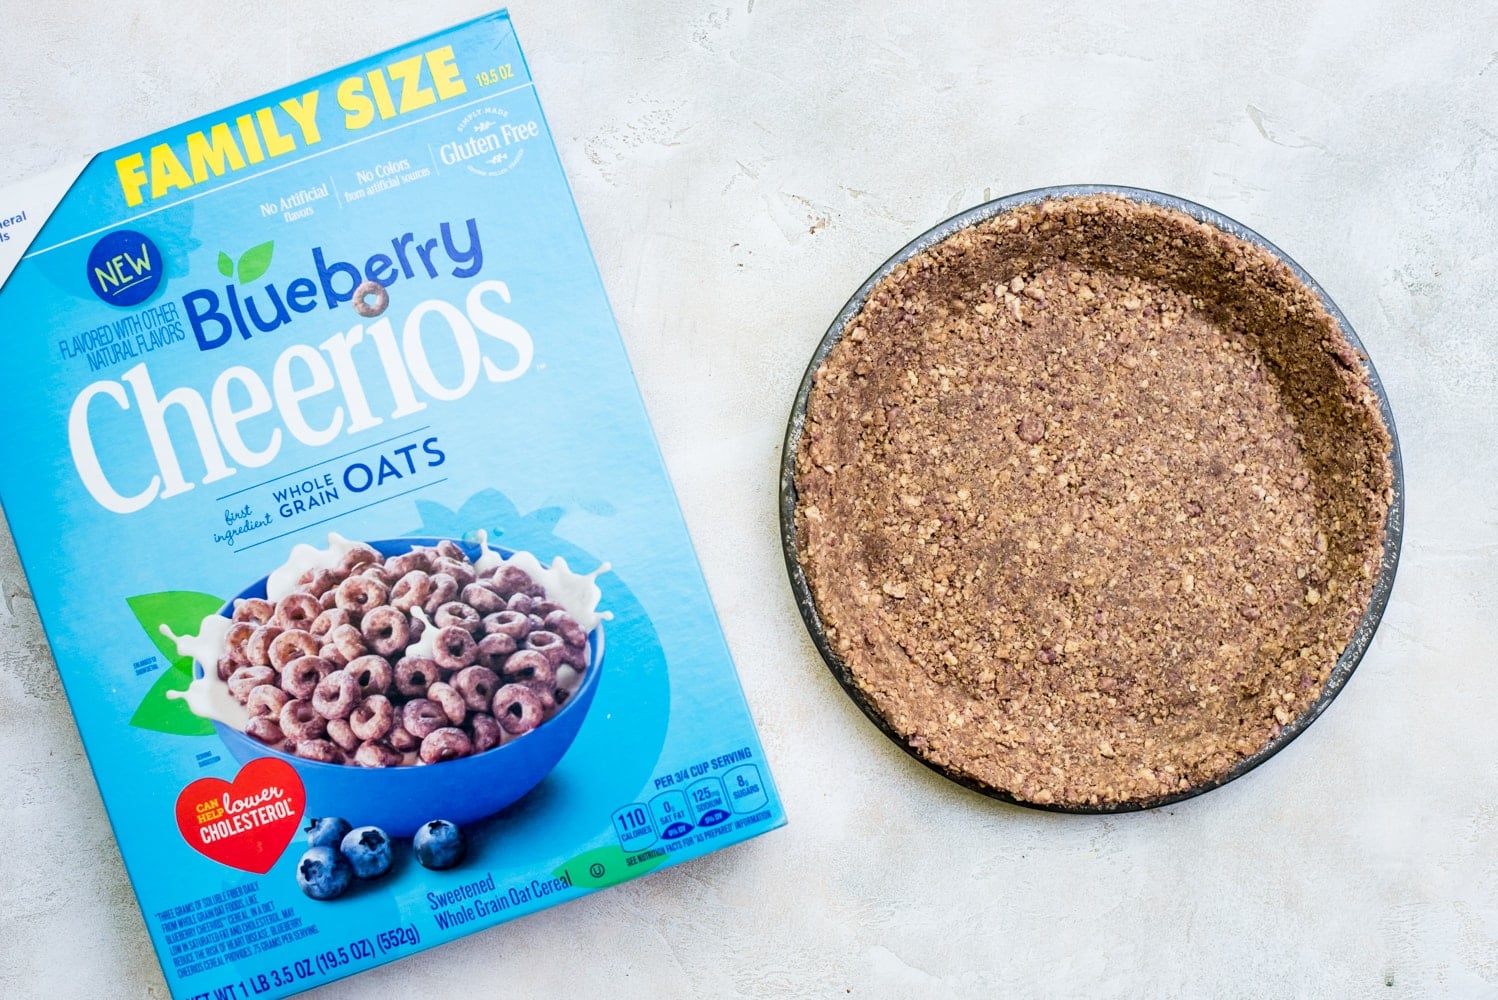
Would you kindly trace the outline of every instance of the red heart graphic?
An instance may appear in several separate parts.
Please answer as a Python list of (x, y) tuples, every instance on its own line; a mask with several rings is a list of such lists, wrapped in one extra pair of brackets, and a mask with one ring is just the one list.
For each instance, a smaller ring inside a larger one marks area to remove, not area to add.
[(218, 863), (252, 873), (265, 874), (274, 865), (296, 833), (305, 808), (305, 789), (295, 769), (284, 761), (267, 757), (251, 761), (239, 771), (232, 783), (215, 777), (199, 779), (182, 790), (175, 805), (178, 828), (189, 846)]

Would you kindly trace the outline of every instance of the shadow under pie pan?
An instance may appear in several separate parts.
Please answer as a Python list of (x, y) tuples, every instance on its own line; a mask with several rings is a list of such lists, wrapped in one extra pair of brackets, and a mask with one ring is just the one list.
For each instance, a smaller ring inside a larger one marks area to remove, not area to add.
[(1393, 587), (1403, 528), (1403, 470), (1392, 414), (1378, 375), (1346, 317), (1304, 270), (1265, 238), (1222, 214), (1173, 196), (1129, 187), (1050, 187), (999, 198), (953, 217), (916, 238), (872, 273), (839, 313), (811, 358), (790, 414), (780, 470), (781, 540), (793, 590), (810, 635), (834, 676), (863, 713), (908, 754), (956, 783), (1010, 803), (1055, 811), (1105, 814), (1157, 807), (1207, 792), (1254, 769), (1301, 734), (1341, 691), (1369, 646)]

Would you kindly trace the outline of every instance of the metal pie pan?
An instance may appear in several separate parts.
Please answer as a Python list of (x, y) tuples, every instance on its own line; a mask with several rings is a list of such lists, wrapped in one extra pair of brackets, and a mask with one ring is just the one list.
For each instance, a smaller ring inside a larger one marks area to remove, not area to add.
[[(1404, 485), (1402, 459), (1394, 420), (1384, 387), (1360, 339), (1339, 307), (1301, 266), (1263, 236), (1225, 215), (1180, 197), (1132, 187), (1108, 185), (1069, 185), (1035, 189), (995, 199), (951, 217), (915, 238), (872, 273), (842, 308), (813, 353), (794, 399), (783, 446), (780, 476), (780, 530), (783, 553), (797, 605), (812, 639), (830, 671), (859, 709), (900, 748), (925, 766), (960, 785), (1001, 801), (1044, 811), (1085, 814), (1123, 813), (1159, 807), (1201, 795), (1249, 773), (1284, 748), (1309, 727), (1341, 692), (1369, 647), (1387, 604), (1397, 570), (1403, 533)], [(872, 289), (898, 265), (922, 253), (964, 229), (1014, 209), (1052, 199), (1103, 194), (1175, 210), (1261, 248), (1285, 263), (1300, 282), (1315, 293), (1355, 350), (1378, 401), (1380, 413), (1391, 438), (1392, 496), (1386, 522), (1382, 556), (1367, 607), (1317, 699), (1257, 752), (1241, 759), (1221, 777), (1166, 796), (1095, 805), (1063, 803), (1043, 804), (1027, 801), (922, 757), (888, 724), (855, 682), (848, 667), (832, 648), (797, 555), (795, 461), (804, 427), (806, 409), (814, 375), (860, 310)]]

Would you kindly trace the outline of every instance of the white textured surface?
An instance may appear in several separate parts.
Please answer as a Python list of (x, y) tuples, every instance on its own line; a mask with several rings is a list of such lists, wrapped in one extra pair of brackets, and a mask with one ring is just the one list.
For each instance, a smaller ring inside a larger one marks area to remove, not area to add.
[[(1498, 995), (1498, 514), (1498, 347), (1491, 330), (1498, 281), (1498, 10), (1487, 0), (1203, 0), (1190, 4), (947, 3), (917, 8), (891, 2), (517, 3), (511, 7), (790, 814), (791, 826), (751, 843), (327, 987), (317, 996), (820, 996), (1489, 997)], [(1409, 525), (1395, 597), (1367, 659), (1336, 704), (1303, 738), (1249, 778), (1175, 808), (1109, 819), (1052, 816), (1000, 805), (947, 784), (900, 754), (854, 710), (817, 658), (794, 611), (778, 549), (775, 482), (782, 426), (805, 359), (847, 296), (886, 255), (944, 216), (1000, 193), (1075, 180), (1138, 184), (1202, 201), (1258, 229), (1298, 259), (1344, 308), (1378, 364), (1392, 398), (1405, 453)], [(482, 13), (481, 2), (162, 4), (0, 1), (0, 185)], [(0, 758), (10, 763), (0, 816), (0, 997), (167, 996), (8, 537), (0, 539)]]

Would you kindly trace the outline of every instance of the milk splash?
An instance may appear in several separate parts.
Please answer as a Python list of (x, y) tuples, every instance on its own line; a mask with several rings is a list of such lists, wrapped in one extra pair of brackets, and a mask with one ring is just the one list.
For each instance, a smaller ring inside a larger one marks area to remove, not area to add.
[(352, 541), (334, 532), (329, 532), (327, 549), (319, 549), (310, 544), (300, 543), (293, 547), (286, 561), (268, 575), (266, 587), (266, 599), (274, 604), (295, 591), (301, 578), (304, 573), (336, 568), (348, 553), (361, 547), (362, 543)]
[(194, 678), (185, 691), (170, 691), (166, 693), (169, 699), (184, 700), (189, 710), (200, 717), (220, 722), (242, 731), (249, 721), (248, 711), (234, 697), (223, 680), (218, 677), (218, 661), (227, 650), (227, 636), (233, 621), (213, 613), (202, 620), (197, 635), (176, 636), (164, 623), (160, 627), (160, 632), (174, 643), (179, 655), (191, 657), (202, 668), (203, 676)]
[(476, 541), (480, 548), (480, 555), (474, 564), (479, 574), (502, 567), (514, 566), (524, 571), (546, 590), (547, 599), (562, 606), (586, 631), (591, 632), (600, 621), (613, 620), (612, 612), (597, 610), (602, 595), (596, 581), (599, 576), (612, 568), (606, 561), (588, 574), (579, 574), (571, 570), (563, 557), (555, 557), (550, 567), (544, 567), (531, 552), (517, 551), (507, 559), (488, 547), (488, 532), (480, 528), (476, 533)]
[[(184, 701), (193, 714), (243, 731), (249, 720), (248, 711), (231, 695), (226, 682), (218, 677), (218, 660), (227, 653), (227, 636), (233, 621), (216, 613), (203, 618), (196, 635), (176, 636), (163, 624), (160, 632), (174, 642), (179, 655), (192, 657), (203, 673), (194, 677), (185, 691), (168, 691), (166, 697)], [(547, 599), (563, 607), (589, 634), (603, 621), (613, 620), (613, 612), (597, 610), (602, 594), (596, 579), (611, 568), (606, 561), (586, 575), (571, 570), (563, 557), (557, 556), (548, 568), (534, 554), (519, 550), (507, 559), (489, 547), (487, 530), (479, 529), (474, 535), (481, 552), (473, 564), (480, 575), (508, 566), (516, 566), (545, 588)], [(337, 567), (347, 553), (364, 544), (330, 531), (326, 549), (303, 543), (294, 546), (285, 562), (267, 576), (267, 599), (274, 603), (294, 592), (303, 573)], [(412, 613), (427, 624), (422, 636), (405, 647), (404, 656), (432, 658), (438, 630), (419, 607)], [(572, 693), (582, 676), (568, 666), (559, 670), (558, 685)]]
[(436, 650), (436, 635), (440, 631), (420, 606), (413, 606), (411, 610), (411, 617), (422, 622), (424, 627), (420, 637), (407, 645), (404, 651), (404, 656), (413, 658), (434, 659)]

